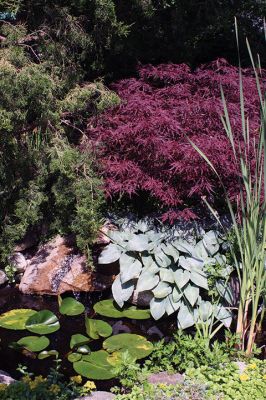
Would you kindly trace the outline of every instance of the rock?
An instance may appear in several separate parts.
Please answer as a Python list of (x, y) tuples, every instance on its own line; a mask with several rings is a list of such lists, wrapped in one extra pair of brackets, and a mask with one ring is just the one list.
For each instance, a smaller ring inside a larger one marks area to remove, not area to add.
[(39, 248), (35, 254), (31, 259), (27, 268), (21, 280), (19, 287), (20, 291), (26, 294), (38, 294), (57, 295), (68, 291), (85, 292), (100, 290), (110, 287), (114, 279), (113, 275), (103, 275), (92, 271), (87, 264), (86, 257), (74, 251), (72, 237), (63, 237), (59, 235)]
[(3, 384), (8, 385), (16, 381), (9, 375), (9, 374), (4, 371), (0, 370), (0, 384)]
[(148, 378), (148, 382), (152, 384), (159, 384), (172, 385), (183, 384), (184, 380), (184, 376), (183, 375), (178, 373), (172, 374), (171, 374), (167, 372), (158, 372), (160, 373), (155, 373), (151, 374)]
[(0, 285), (1, 285), (5, 284), (8, 280), (6, 273), (2, 270), (0, 270)]
[(24, 272), (26, 269), (28, 265), (28, 262), (22, 253), (18, 252), (14, 252), (9, 258), (9, 262), (16, 267), (17, 271), (20, 272)]
[(101, 391), (97, 391), (95, 392), (94, 392), (89, 396), (84, 397), (76, 399), (74, 400), (111, 400), (115, 398), (115, 395), (109, 392)]

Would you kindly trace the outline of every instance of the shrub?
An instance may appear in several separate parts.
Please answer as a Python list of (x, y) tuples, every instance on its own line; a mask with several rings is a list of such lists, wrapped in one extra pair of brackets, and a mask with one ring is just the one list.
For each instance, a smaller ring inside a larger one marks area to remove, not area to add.
[[(172, 218), (177, 215), (170, 210), (179, 207), (187, 210), (181, 215), (189, 217), (194, 215), (190, 210), (190, 206), (197, 204), (202, 196), (207, 196), (210, 203), (222, 203), (223, 193), (215, 175), (188, 142), (187, 137), (191, 139), (210, 159), (219, 172), (231, 198), (235, 199), (239, 191), (238, 179), (239, 175), (233, 160), (231, 145), (225, 140), (226, 136), (220, 117), (223, 110), (221, 99), (220, 86), (223, 86), (233, 127), (241, 142), (241, 118), (239, 114), (239, 100), (238, 69), (230, 65), (223, 58), (206, 65), (203, 65), (193, 72), (187, 65), (164, 64), (154, 67), (150, 65), (142, 66), (139, 70), (139, 77), (119, 81), (113, 87), (122, 99), (120, 107), (108, 111), (100, 118), (91, 118), (87, 133), (89, 139), (93, 141), (99, 156), (104, 174), (106, 192), (111, 197), (124, 195), (131, 197), (144, 192), (143, 203), (147, 194), (168, 211), (164, 217)], [(243, 81), (247, 112), (249, 119), (251, 138), (256, 138), (260, 122), (260, 108), (253, 71), (246, 68), (243, 72)], [(252, 151), (249, 156), (252, 160)]]

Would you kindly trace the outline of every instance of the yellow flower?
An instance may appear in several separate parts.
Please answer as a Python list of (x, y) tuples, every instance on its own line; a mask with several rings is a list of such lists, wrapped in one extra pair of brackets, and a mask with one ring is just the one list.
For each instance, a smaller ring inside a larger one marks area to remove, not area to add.
[(157, 386), (162, 389), (166, 389), (167, 387), (167, 385), (163, 383), (159, 383)]
[(245, 381), (249, 380), (249, 376), (246, 374), (241, 374), (239, 377), (241, 381)]
[(3, 383), (1, 383), (0, 386), (0, 391), (5, 390), (7, 387), (7, 385)]
[(94, 382), (92, 381), (88, 381), (82, 386), (85, 388), (89, 390), (97, 389), (96, 388), (96, 386)]
[(263, 375), (263, 379), (266, 380), (266, 375)]
[(58, 394), (60, 391), (60, 387), (58, 385), (54, 384), (52, 384), (49, 389), (50, 392), (56, 394)]
[(72, 376), (70, 379), (71, 381), (77, 384), (81, 384), (82, 383), (82, 379), (81, 375), (76, 375), (78, 376)]
[(257, 364), (256, 363), (252, 363), (248, 365), (248, 369), (256, 369), (257, 368)]
[(25, 383), (30, 383), (31, 381), (31, 379), (29, 375), (27, 375), (23, 377), (22, 378), (21, 380)]

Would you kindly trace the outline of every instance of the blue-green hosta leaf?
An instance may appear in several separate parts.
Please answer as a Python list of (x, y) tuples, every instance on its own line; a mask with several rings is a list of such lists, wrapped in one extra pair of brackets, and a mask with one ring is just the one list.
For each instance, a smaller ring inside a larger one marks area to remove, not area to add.
[(158, 246), (158, 247), (154, 249), (154, 255), (157, 265), (164, 268), (168, 267), (171, 263), (171, 259), (162, 251), (161, 246)]
[(117, 244), (122, 246), (123, 248), (125, 245), (125, 241), (126, 241), (128, 237), (128, 233), (121, 231), (108, 231), (108, 233), (107, 234), (112, 241), (113, 242)]
[(165, 313), (165, 299), (157, 299), (153, 298), (150, 303), (150, 311), (152, 316), (155, 320), (159, 320)]
[(140, 274), (142, 269), (142, 265), (140, 261), (136, 258), (132, 257), (125, 253), (123, 253), (120, 258), (120, 275), (121, 283), (124, 283), (129, 281), (133, 279), (137, 279), (138, 278)]
[(136, 229), (142, 232), (143, 233), (147, 232), (148, 230), (149, 232), (149, 225), (148, 221), (142, 220), (141, 220), (137, 223), (136, 228)]
[(175, 282), (179, 289), (181, 289), (188, 283), (191, 278), (190, 279), (191, 274), (190, 272), (186, 270), (184, 271), (181, 269), (179, 269), (174, 272), (174, 276)]
[(217, 305), (214, 310), (216, 318), (224, 324), (226, 328), (229, 328), (231, 324), (232, 320), (232, 315), (230, 311), (228, 309), (221, 305)]
[(125, 283), (121, 284), (120, 274), (119, 274), (113, 283), (112, 288), (112, 293), (115, 300), (117, 304), (121, 307), (123, 307), (125, 301), (127, 301), (131, 296), (134, 290), (134, 283), (133, 281), (129, 281)]
[(107, 264), (112, 263), (120, 259), (121, 252), (118, 247), (114, 244), (111, 243), (104, 248), (100, 255), (98, 259), (98, 263), (101, 264)]
[(172, 243), (173, 246), (182, 253), (192, 255), (194, 250), (194, 247), (189, 243), (185, 240), (181, 239), (178, 239), (173, 242)]
[(203, 237), (203, 243), (206, 249), (210, 256), (212, 256), (218, 252), (219, 250), (220, 245), (219, 243), (217, 234), (213, 231), (208, 231)]
[(194, 257), (201, 260), (206, 261), (204, 260), (208, 259), (209, 255), (206, 249), (202, 240), (196, 244), (196, 245), (193, 250), (193, 257)]
[(234, 303), (234, 296), (232, 291), (229, 285), (224, 282), (225, 281), (220, 280), (216, 282), (216, 286), (217, 290), (221, 297), (223, 297), (229, 305), (233, 305)]
[(177, 249), (170, 243), (166, 243), (168, 244), (162, 244), (161, 247), (164, 253), (167, 255), (172, 257), (175, 263), (177, 261), (179, 257), (179, 253)]
[(179, 265), (183, 268), (189, 271), (194, 270), (195, 270), (199, 271), (203, 269), (204, 263), (202, 260), (197, 259), (193, 257), (187, 257), (181, 256), (179, 259)]
[(197, 273), (199, 272), (192, 271), (190, 275), (190, 279), (194, 284), (207, 290), (208, 290), (208, 285), (207, 278), (201, 274)]
[(185, 304), (181, 303), (180, 308), (178, 312), (177, 318), (178, 328), (181, 329), (185, 329), (190, 327), (194, 325), (195, 321), (193, 311), (190, 310)]
[(213, 308), (212, 304), (208, 301), (202, 301), (199, 306), (198, 308), (198, 312), (199, 320), (205, 322), (209, 320), (209, 318), (211, 318), (213, 312)]
[(170, 315), (178, 310), (180, 306), (181, 302), (174, 303), (172, 295), (171, 293), (165, 300), (165, 308), (167, 315)]
[(144, 268), (148, 268), (152, 265), (155, 264), (153, 257), (149, 255), (145, 256), (142, 256), (142, 262), (144, 266)]
[(158, 285), (159, 281), (159, 276), (145, 271), (143, 271), (139, 277), (136, 288), (136, 291), (139, 292), (150, 290), (151, 290), (156, 286)]
[(179, 301), (182, 297), (183, 296), (183, 292), (182, 291), (177, 288), (179, 287), (174, 287), (172, 295), (173, 297), (173, 301), (175, 302), (179, 302)]
[(160, 299), (164, 298), (170, 294), (171, 292), (172, 294), (172, 288), (167, 282), (163, 282), (161, 281), (152, 291), (154, 295), (155, 298), (159, 298)]
[(162, 281), (170, 283), (174, 283), (175, 282), (174, 277), (173, 271), (170, 269), (165, 268), (161, 268), (159, 273), (160, 275), (161, 282)]
[(223, 254), (217, 253), (219, 254), (215, 254), (214, 257), (214, 258), (219, 265), (221, 265), (221, 266), (226, 264), (226, 256)]
[(132, 234), (132, 235), (127, 245), (127, 251), (131, 251), (142, 252), (146, 250), (150, 250), (150, 244), (149, 244), (147, 235), (141, 234), (135, 235), (137, 234)]
[(184, 290), (184, 294), (187, 300), (188, 300), (192, 307), (194, 306), (197, 301), (199, 294), (199, 288), (195, 286), (191, 285), (188, 285)]

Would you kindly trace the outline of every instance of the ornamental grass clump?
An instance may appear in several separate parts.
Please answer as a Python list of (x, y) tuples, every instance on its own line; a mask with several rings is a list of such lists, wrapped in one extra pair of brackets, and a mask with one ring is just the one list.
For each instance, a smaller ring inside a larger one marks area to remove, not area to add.
[[(239, 179), (237, 201), (237, 209), (236, 211), (230, 197), (230, 193), (224, 185), (226, 199), (233, 223), (233, 228), (237, 242), (237, 251), (232, 246), (231, 250), (238, 276), (240, 289), (236, 332), (241, 340), (241, 350), (245, 350), (247, 354), (251, 354), (254, 347), (256, 336), (261, 329), (265, 311), (266, 256), (265, 244), (266, 240), (266, 112), (265, 89), (263, 82), (263, 72), (260, 67), (256, 65), (248, 41), (247, 45), (253, 69), (253, 74), (256, 80), (257, 91), (256, 96), (261, 117), (258, 140), (252, 136), (250, 121), (252, 117), (246, 105), (246, 100), (244, 94), (243, 74), (239, 63), (239, 76), (240, 110), (242, 133), (240, 138), (235, 132), (234, 121), (229, 108), (223, 85), (221, 90), (224, 113), (222, 121), (233, 156), (232, 160), (234, 167), (238, 172)], [(189, 140), (193, 146), (207, 163), (222, 183), (222, 178), (216, 167), (206, 154), (193, 143)], [(237, 24), (236, 26), (236, 35), (238, 44)]]

